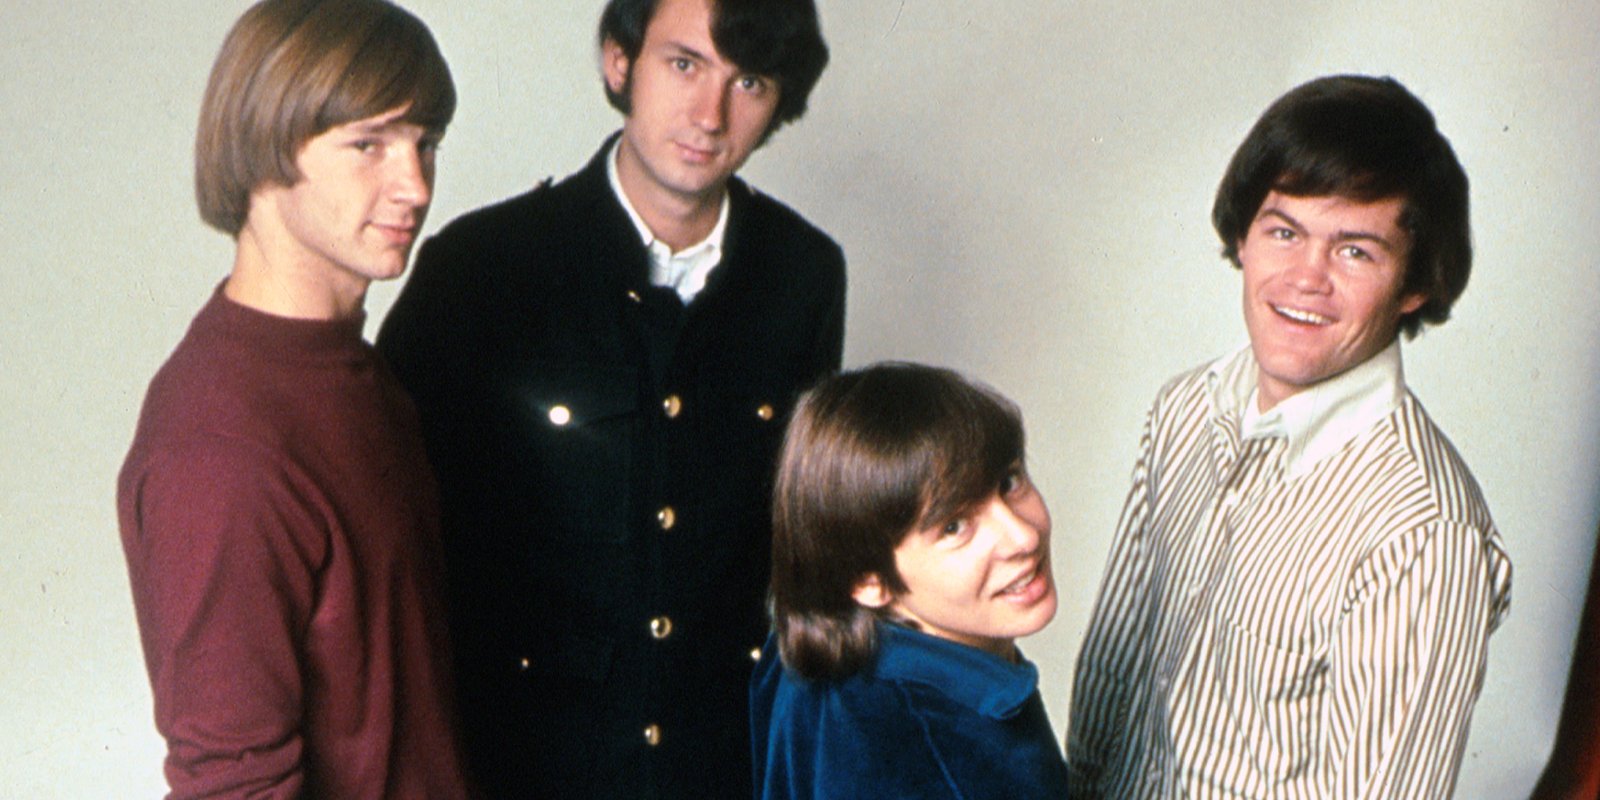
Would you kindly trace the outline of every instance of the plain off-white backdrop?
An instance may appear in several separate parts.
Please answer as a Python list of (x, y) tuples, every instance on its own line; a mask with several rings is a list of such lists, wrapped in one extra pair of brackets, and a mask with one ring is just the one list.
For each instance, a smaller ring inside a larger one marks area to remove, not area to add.
[[(1589, 2), (1371, 0), (1126, 3), (1119, 0), (819, 0), (833, 59), (804, 117), (755, 154), (743, 175), (834, 234), (851, 264), (846, 365), (900, 357), (954, 366), (993, 384), (1022, 404), (1030, 434), (1030, 465), (1051, 506), (1061, 611), (1050, 628), (1025, 642), (1058, 730), (1067, 720), (1071, 671), (1129, 477), (1146, 405), (1166, 377), (1243, 343), (1237, 273), (1222, 262), (1208, 219), (1212, 192), (1233, 149), (1268, 102), (1303, 80), (1335, 71), (1394, 75), (1430, 104), (1471, 177), (1477, 261), (1455, 319), (1404, 347), (1409, 382), (1475, 470), (1516, 564), (1513, 613), (1495, 638), (1458, 790), (1461, 798), (1524, 797), (1549, 752), (1600, 511), (1600, 313), (1600, 5)], [(244, 1), (6, 3), (0, 30), (0, 470), (0, 797), (152, 797), (165, 788), (114, 512), (114, 482), (148, 380), (231, 263), (232, 242), (199, 222), (191, 191), (193, 127), (210, 62)], [(457, 77), (461, 105), (443, 148), (430, 231), (460, 213), (577, 169), (619, 120), (602, 99), (593, 33), (600, 0), (412, 0), (405, 4), (431, 25)], [(373, 288), (368, 329), (373, 333), (399, 286)]]

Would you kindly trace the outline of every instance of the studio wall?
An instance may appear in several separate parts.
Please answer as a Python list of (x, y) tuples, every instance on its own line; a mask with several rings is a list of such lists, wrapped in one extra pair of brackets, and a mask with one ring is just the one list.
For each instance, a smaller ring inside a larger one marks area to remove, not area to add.
[[(1482, 799), (1524, 796), (1543, 764), (1553, 734), (1600, 510), (1600, 253), (1600, 4), (1334, 0), (1311, 8), (1262, 0), (1230, 4), (1033, 0), (818, 0), (833, 57), (804, 117), (755, 154), (743, 175), (835, 235), (850, 260), (847, 365), (897, 357), (954, 366), (994, 385), (1021, 403), (1029, 430), (1029, 463), (1054, 515), (1055, 569), (1063, 603), (1054, 625), (1022, 644), (1041, 669), (1045, 700), (1058, 729), (1065, 724), (1073, 665), (1128, 482), (1146, 407), (1167, 377), (1243, 344), (1238, 274), (1222, 260), (1208, 220), (1212, 195), (1230, 154), (1264, 106), (1297, 83), (1332, 71), (1395, 75), (1431, 106), (1472, 179), (1475, 274), (1451, 321), (1405, 345), (1407, 381), (1476, 472), (1516, 566), (1512, 616), (1496, 637), (1457, 796)], [(127, 5), (64, 0), (4, 11), (0, 43), (0, 339), (0, 797), (141, 797), (161, 794), (160, 755), (116, 526), (113, 488), (147, 382), (231, 264), (232, 243), (199, 222), (191, 191), (194, 123), (210, 62), (243, 2), (172, 0)], [(415, 0), (403, 3), (431, 25), (456, 75), (461, 104), (442, 151), (430, 231), (465, 211), (576, 170), (619, 120), (602, 98), (593, 30), (600, 3)], [(371, 290), (369, 334), (392, 302), (398, 283)]]

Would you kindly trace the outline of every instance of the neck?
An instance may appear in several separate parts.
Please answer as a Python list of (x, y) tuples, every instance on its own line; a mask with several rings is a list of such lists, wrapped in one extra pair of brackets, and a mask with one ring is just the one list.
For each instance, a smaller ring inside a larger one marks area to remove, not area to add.
[(1258, 375), (1257, 389), (1255, 393), (1256, 397), (1256, 409), (1258, 413), (1264, 414), (1269, 411), (1286, 397), (1279, 397), (1268, 391), (1265, 385), (1262, 381), (1262, 377)]
[(306, 263), (306, 257), (280, 245), (284, 237), (250, 220), (238, 235), (234, 266), (222, 290), (229, 299), (247, 307), (277, 316), (298, 319), (335, 320), (352, 318), (362, 310), (369, 281), (344, 271), (332, 271)]
[(989, 645), (982, 648), (1010, 663), (1014, 664), (1018, 662), (1018, 652), (1013, 639), (1000, 639), (998, 640), (993, 640)]
[(678, 192), (645, 178), (642, 173), (643, 168), (632, 152), (625, 137), (618, 153), (617, 169), (618, 180), (628, 200), (656, 238), (675, 252), (682, 250), (704, 240), (716, 226), (726, 192), (726, 180), (698, 192)]

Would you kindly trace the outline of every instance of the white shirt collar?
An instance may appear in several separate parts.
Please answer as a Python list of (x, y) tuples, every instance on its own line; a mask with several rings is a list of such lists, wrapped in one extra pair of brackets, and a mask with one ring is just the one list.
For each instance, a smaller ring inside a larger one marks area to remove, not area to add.
[(724, 188), (717, 221), (705, 239), (674, 253), (666, 243), (659, 240), (628, 198), (620, 182), (617, 163), (621, 140), (619, 135), (607, 158), (607, 174), (611, 188), (632, 222), (650, 256), (652, 284), (674, 288), (686, 304), (703, 288), (710, 273), (721, 261), (730, 207), (729, 193)]
[(1287, 439), (1284, 467), (1287, 478), (1301, 475), (1398, 408), (1406, 393), (1399, 339), (1368, 360), (1336, 376), (1292, 395), (1264, 413), (1258, 411), (1257, 391), (1258, 367), (1249, 344), (1212, 364), (1206, 372), (1215, 414), (1239, 413), (1241, 438), (1280, 437)]

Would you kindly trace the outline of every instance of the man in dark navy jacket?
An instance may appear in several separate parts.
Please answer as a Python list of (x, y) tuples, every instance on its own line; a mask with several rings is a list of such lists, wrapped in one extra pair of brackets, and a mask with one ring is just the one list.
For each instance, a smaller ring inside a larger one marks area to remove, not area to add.
[(841, 362), (845, 289), (841, 248), (795, 213), (732, 176), (777, 127), (799, 117), (828, 59), (812, 0), (610, 0), (600, 24), (602, 70), (608, 97), (626, 119), (585, 168), (570, 178), (461, 217), (422, 247), (413, 276), (384, 323), (377, 343), (421, 408), (429, 450), (441, 482), (460, 700), (471, 763), (482, 785), (496, 797), (730, 798), (751, 796), (746, 682), (767, 629), (764, 608), (769, 556), (769, 489), (775, 454), (795, 395)]

